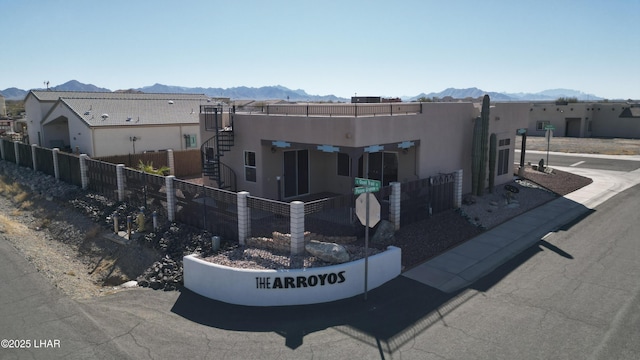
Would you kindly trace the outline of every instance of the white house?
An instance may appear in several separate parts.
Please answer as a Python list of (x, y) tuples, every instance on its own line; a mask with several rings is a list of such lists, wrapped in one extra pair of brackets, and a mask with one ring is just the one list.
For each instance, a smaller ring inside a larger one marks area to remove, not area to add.
[(199, 148), (199, 106), (213, 101), (204, 94), (157, 94), (133, 93), (69, 92), (38, 90), (31, 90), (25, 98), (25, 109), (27, 114), (28, 136), (28, 143), (52, 148), (56, 147), (70, 151), (77, 151), (94, 157), (126, 154), (169, 149), (180, 150)]

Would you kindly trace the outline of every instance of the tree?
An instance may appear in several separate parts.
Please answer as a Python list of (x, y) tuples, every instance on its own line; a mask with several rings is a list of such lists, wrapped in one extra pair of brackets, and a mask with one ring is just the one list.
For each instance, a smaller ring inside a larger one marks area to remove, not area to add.
[(146, 164), (141, 160), (140, 159), (138, 166), (138, 170), (139, 170), (146, 173), (165, 176), (169, 174), (170, 170), (170, 168), (166, 166), (163, 166), (157, 169), (153, 167), (153, 163), (151, 162), (147, 162)]

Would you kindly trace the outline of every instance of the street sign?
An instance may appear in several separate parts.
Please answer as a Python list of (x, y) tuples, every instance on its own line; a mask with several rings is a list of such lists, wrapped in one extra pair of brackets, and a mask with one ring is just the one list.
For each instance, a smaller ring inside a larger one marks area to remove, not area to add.
[(371, 192), (370, 189), (371, 188), (361, 187), (357, 187), (355, 188), (354, 189), (354, 195), (359, 195), (365, 193)]
[(355, 180), (355, 184), (356, 186), (375, 187), (380, 188), (382, 183), (378, 180), (361, 178), (356, 177)]
[(555, 130), (555, 126), (550, 124), (546, 125), (545, 125), (544, 129), (547, 130)]
[(355, 182), (356, 187), (354, 189), (354, 194), (359, 195), (365, 193), (375, 192), (379, 191), (382, 183), (378, 180), (360, 178), (356, 177)]
[(359, 195), (365, 193), (370, 193), (379, 191), (381, 189), (378, 187), (357, 187), (355, 188), (354, 189), (354, 195)]
[(374, 195), (370, 193), (364, 193), (359, 196), (356, 200), (356, 209), (355, 211), (358, 218), (363, 225), (367, 226), (367, 197), (369, 197), (369, 205), (368, 203), (369, 210), (368, 227), (373, 228), (380, 220), (380, 216), (381, 208), (380, 204)]

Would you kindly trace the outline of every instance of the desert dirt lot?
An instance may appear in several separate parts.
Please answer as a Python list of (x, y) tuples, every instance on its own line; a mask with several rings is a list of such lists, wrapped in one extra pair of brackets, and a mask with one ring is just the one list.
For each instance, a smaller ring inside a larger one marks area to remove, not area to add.
[[(533, 150), (546, 151), (549, 144), (549, 151), (557, 152), (576, 153), (594, 154), (617, 155), (640, 155), (640, 139), (628, 139), (614, 138), (610, 139), (600, 138), (580, 138), (558, 137), (552, 137), (548, 143), (546, 137), (540, 137), (528, 136), (526, 142), (526, 150)], [(516, 150), (521, 148), (522, 136), (516, 136)]]

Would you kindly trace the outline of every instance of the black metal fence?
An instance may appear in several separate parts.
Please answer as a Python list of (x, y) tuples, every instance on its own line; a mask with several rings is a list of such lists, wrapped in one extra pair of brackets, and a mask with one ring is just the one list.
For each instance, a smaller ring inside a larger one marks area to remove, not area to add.
[[(80, 167), (80, 159), (78, 155), (73, 154), (69, 153), (58, 152), (58, 159), (59, 175), (61, 180), (74, 185), (81, 187), (82, 183)], [(49, 163), (50, 162), (49, 166), (53, 169), (54, 165), (51, 156), (42, 157), (43, 162)], [(41, 156), (36, 155), (38, 164), (40, 162)], [(88, 163), (92, 163), (89, 160)]]
[(272, 232), (276, 231), (282, 233), (290, 233), (290, 204), (284, 202), (251, 196), (247, 196), (247, 206), (249, 209), (250, 222), (251, 226), (250, 233), (251, 237), (271, 237)]
[(33, 162), (32, 151), (31, 146), (21, 143), (17, 143), (18, 145), (18, 152), (19, 164), (20, 166), (29, 167), (33, 168)]
[(4, 159), (11, 162), (15, 163), (16, 162), (15, 151), (15, 147), (13, 142), (8, 141), (4, 141), (2, 142), (3, 146)]
[(443, 174), (436, 176), (401, 184), (401, 213), (400, 218), (401, 226), (422, 220), (433, 214), (454, 208), (454, 196), (455, 174), (450, 174)]
[(35, 148), (36, 158), (36, 170), (51, 176), (55, 176), (54, 163), (51, 150), (45, 148), (37, 147)]
[(304, 206), (305, 212), (305, 230), (310, 232), (327, 236), (359, 236), (364, 234), (364, 227), (361, 226), (354, 214), (355, 197), (351, 194), (344, 195), (306, 202)]
[(176, 221), (206, 230), (212, 233), (228, 239), (238, 239), (237, 204), (237, 193), (207, 187), (176, 179), (174, 182), (176, 193)]
[(105, 196), (111, 200), (116, 201), (118, 200), (117, 187), (116, 166), (102, 161), (97, 160), (87, 159), (86, 164), (88, 169), (87, 174), (89, 181), (88, 188), (92, 191), (96, 192)]
[[(229, 239), (238, 239), (238, 222), (237, 193), (209, 187), (175, 179), (173, 183), (176, 191), (175, 221), (194, 226)], [(455, 173), (450, 173), (401, 184), (401, 226), (425, 219), (430, 215), (454, 208)], [(354, 212), (356, 195), (347, 194), (304, 203), (305, 230), (327, 236), (363, 236), (364, 229)], [(166, 177), (124, 167), (124, 198), (130, 205), (156, 211), (163, 217), (167, 217), (167, 206)], [(271, 237), (272, 232), (290, 233), (290, 203), (248, 196), (247, 201), (248, 213), (251, 225), (250, 237)], [(86, 158), (88, 189), (118, 202), (117, 166), (108, 162)], [(79, 155), (58, 152), (59, 176), (61, 180), (82, 187)], [(50, 175), (54, 175), (53, 155), (50, 149), (35, 147), (37, 170)], [(388, 220), (390, 203), (391, 187), (387, 186), (374, 193), (381, 205), (381, 220)], [(19, 165), (33, 168), (32, 146), (18, 144)], [(16, 161), (15, 143), (4, 141), (2, 146), (5, 161)]]

